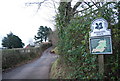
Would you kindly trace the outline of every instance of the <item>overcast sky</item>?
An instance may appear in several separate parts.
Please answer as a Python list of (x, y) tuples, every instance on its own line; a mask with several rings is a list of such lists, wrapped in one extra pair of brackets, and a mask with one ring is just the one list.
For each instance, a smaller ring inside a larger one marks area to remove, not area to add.
[[(1, 0), (0, 5), (0, 11), (1, 9), (0, 18), (0, 44), (2, 39), (2, 38), (6, 36), (6, 34), (9, 34), (11, 32), (16, 35), (20, 37), (25, 44), (26, 45), (30, 42), (28, 41), (32, 41), (34, 37), (37, 33), (38, 28), (41, 26), (47, 26), (52, 28), (53, 31), (55, 28), (53, 24), (55, 24), (51, 21), (53, 20), (53, 16), (55, 16), (55, 11), (54, 9), (50, 7), (48, 3), (46, 3), (40, 7), (39, 11), (37, 13), (38, 5), (36, 4), (34, 4), (30, 6), (25, 6), (25, 3), (30, 2), (39, 2), (42, 0)], [(1, 48), (1, 44), (0, 46)]]
[[(56, 1), (59, 2), (59, 0), (48, 0), (43, 4), (42, 5), (37, 13), (38, 5), (36, 4), (34, 4), (30, 6), (27, 5), (26, 7), (25, 3), (27, 3), (40, 2), (44, 0), (1, 0), (0, 3), (0, 11), (1, 9), (0, 14), (0, 48), (1, 46), (1, 42), (3, 37), (4, 37), (11, 32), (16, 35), (20, 37), (25, 44), (26, 46), (29, 42), (30, 41), (34, 40), (34, 37), (37, 33), (38, 28), (41, 26), (47, 26), (52, 28), (52, 30), (55, 30), (54, 24), (53, 20), (54, 20), (53, 16), (54, 17), (56, 13), (55, 12), (54, 6), (52, 1)], [(79, 0), (73, 0), (73, 6), (77, 1)], [(88, 1), (90, 0), (86, 0), (84, 1)], [(56, 6), (58, 6), (57, 4)]]

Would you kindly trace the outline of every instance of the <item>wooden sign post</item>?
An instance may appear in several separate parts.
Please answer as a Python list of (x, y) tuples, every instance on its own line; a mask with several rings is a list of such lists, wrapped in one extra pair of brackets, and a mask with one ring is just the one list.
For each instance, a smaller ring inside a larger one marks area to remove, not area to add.
[(111, 35), (111, 30), (106, 28), (108, 28), (108, 22), (104, 19), (102, 18), (98, 18), (94, 20), (93, 21), (91, 25), (91, 29), (89, 41), (90, 43), (89, 42), (90, 46), (90, 50), (91, 54), (100, 54), (98, 55), (99, 69), (99, 73), (104, 76), (104, 54), (112, 54), (112, 50)]
[(104, 55), (102, 54), (100, 55), (98, 55), (99, 68), (99, 73), (102, 75), (104, 75)]

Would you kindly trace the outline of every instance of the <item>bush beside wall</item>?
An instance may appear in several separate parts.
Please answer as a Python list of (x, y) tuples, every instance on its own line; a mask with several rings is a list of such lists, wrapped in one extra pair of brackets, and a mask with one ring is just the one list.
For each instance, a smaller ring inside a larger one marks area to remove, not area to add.
[(14, 67), (18, 64), (27, 62), (28, 61), (36, 58), (41, 56), (43, 51), (53, 45), (50, 44), (52, 43), (43, 43), (39, 46), (41, 47), (36, 47), (26, 48), (22, 48), (10, 49), (6, 49), (2, 50), (2, 68), (3, 70), (6, 69), (13, 67)]

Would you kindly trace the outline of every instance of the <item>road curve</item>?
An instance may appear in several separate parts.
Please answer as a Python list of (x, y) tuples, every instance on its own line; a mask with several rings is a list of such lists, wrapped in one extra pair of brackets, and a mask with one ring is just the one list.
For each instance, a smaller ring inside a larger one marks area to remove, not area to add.
[(51, 65), (51, 63), (55, 61), (58, 56), (54, 54), (51, 54), (50, 51), (52, 48), (53, 47), (49, 48), (43, 52), (42, 56), (38, 59), (30, 63), (22, 65), (8, 72), (2, 74), (2, 79), (49, 79), (49, 72)]

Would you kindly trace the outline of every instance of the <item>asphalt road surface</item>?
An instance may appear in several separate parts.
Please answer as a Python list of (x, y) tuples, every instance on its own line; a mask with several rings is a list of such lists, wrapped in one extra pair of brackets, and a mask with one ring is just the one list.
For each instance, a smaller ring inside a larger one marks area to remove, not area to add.
[(2, 74), (2, 79), (49, 79), (49, 72), (52, 62), (54, 62), (57, 58), (58, 56), (54, 54), (51, 54), (50, 51), (52, 48), (47, 48), (49, 49), (45, 50), (40, 58), (30, 63), (22, 65), (18, 67), (7, 72)]

